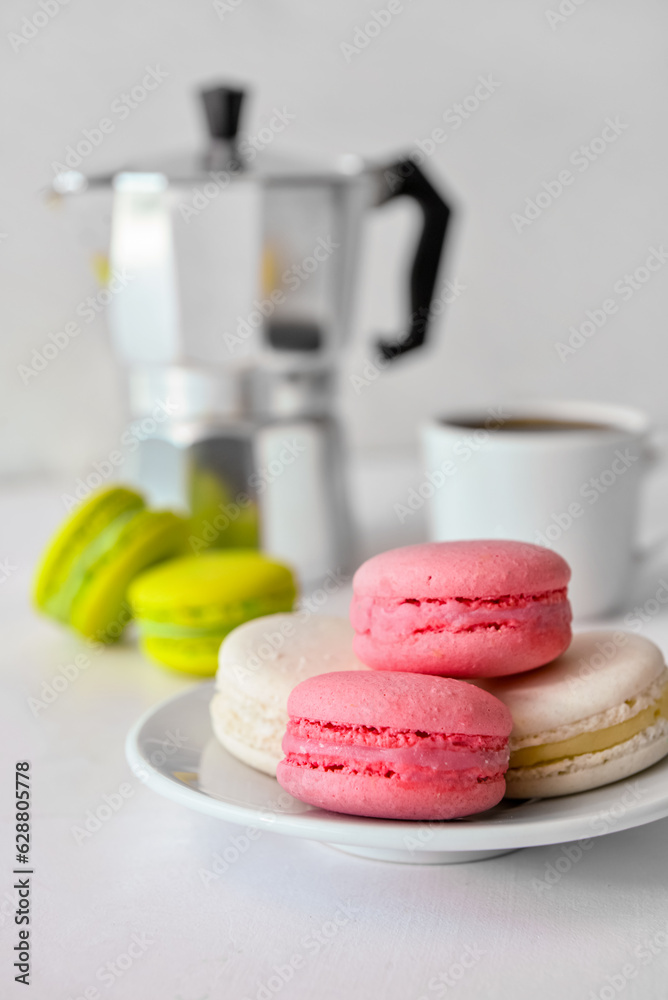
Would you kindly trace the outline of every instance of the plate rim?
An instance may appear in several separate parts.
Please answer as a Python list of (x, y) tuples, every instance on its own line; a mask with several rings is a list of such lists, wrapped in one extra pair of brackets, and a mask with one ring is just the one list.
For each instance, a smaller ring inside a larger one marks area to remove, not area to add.
[[(215, 680), (196, 684), (149, 707), (130, 728), (125, 741), (125, 755), (134, 775), (157, 794), (197, 811), (234, 824), (317, 842), (357, 847), (393, 848), (416, 853), (460, 852), (513, 849), (545, 846), (579, 840), (592, 839), (634, 828), (668, 817), (668, 786), (663, 801), (636, 802), (617, 818), (611, 808), (619, 803), (619, 797), (608, 807), (590, 808), (581, 815), (568, 814), (546, 818), (522, 816), (522, 811), (543, 800), (527, 800), (511, 810), (518, 823), (499, 824), (473, 819), (461, 821), (418, 821), (379, 819), (317, 810), (296, 814), (283, 813), (226, 801), (215, 797), (203, 789), (190, 787), (158, 769), (142, 752), (140, 738), (145, 726), (179, 701), (204, 700), (204, 696), (215, 689)], [(612, 784), (577, 794), (584, 796), (633, 781), (657, 767), (668, 768), (667, 757), (647, 770)], [(611, 828), (599, 830), (592, 827), (592, 821), (614, 817)], [(420, 842), (418, 832), (426, 828), (434, 834)], [(277, 794), (289, 794), (276, 781)]]

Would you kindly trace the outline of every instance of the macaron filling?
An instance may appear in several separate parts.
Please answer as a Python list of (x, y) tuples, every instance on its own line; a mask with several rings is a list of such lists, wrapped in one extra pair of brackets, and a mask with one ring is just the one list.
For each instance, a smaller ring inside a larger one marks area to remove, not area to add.
[(536, 603), (547, 604), (558, 603), (566, 598), (567, 588), (563, 587), (534, 594), (508, 594), (497, 597), (478, 597), (424, 598), (420, 599), (406, 598), (400, 600), (399, 604), (411, 604), (419, 606), (423, 604), (433, 604), (442, 605), (454, 602), (473, 610), (481, 609), (496, 610), (511, 608), (523, 608)]
[(232, 629), (229, 625), (222, 623), (215, 625), (203, 626), (199, 627), (190, 625), (171, 624), (164, 622), (156, 622), (143, 619), (137, 623), (142, 636), (177, 640), (182, 639), (204, 638), (220, 636), (224, 636)]
[(356, 630), (361, 633), (383, 632), (390, 623), (393, 636), (405, 636), (444, 632), (455, 634), (513, 629), (519, 629), (530, 623), (535, 626), (540, 619), (548, 626), (563, 621), (570, 621), (570, 606), (567, 599), (567, 588), (563, 587), (534, 594), (508, 594), (495, 597), (414, 597), (392, 598), (355, 596), (351, 616)]
[[(555, 763), (565, 759), (602, 751), (627, 741), (653, 726), (661, 719), (668, 720), (668, 685), (666, 683), (658, 699), (630, 718), (611, 726), (581, 734), (562, 741), (523, 747), (511, 752), (509, 768), (534, 767), (542, 764)], [(587, 720), (582, 720), (585, 727)]]
[[(223, 622), (226, 630), (253, 618), (285, 610), (286, 604), (291, 604), (296, 593), (293, 586), (251, 598), (236, 601), (225, 599), (217, 600), (212, 595), (210, 604), (188, 604), (184, 602), (176, 606), (168, 601), (162, 603), (152, 602), (133, 595), (132, 601), (136, 618), (156, 635), (166, 635), (162, 628), (169, 629), (173, 627), (186, 629), (190, 632), (196, 629), (217, 629)], [(174, 617), (178, 617), (178, 622), (174, 622)]]
[(508, 765), (509, 754), (507, 740), (497, 736), (476, 736), (390, 729), (327, 723), (298, 718), (289, 721), (283, 744), (286, 765), (320, 771), (338, 771), (348, 774), (360, 774), (413, 783), (433, 780), (435, 776), (455, 775), (458, 782), (469, 777), (474, 784), (501, 779)]

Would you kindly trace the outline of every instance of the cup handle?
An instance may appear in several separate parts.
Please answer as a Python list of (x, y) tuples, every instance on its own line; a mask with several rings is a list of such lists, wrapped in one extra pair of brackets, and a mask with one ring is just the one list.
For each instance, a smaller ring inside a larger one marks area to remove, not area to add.
[[(650, 434), (643, 455), (646, 465), (646, 472), (653, 471), (668, 458), (668, 425), (656, 429)], [(637, 549), (634, 555), (635, 561), (639, 564), (646, 564), (668, 547), (668, 532), (664, 532), (654, 540), (646, 545)]]

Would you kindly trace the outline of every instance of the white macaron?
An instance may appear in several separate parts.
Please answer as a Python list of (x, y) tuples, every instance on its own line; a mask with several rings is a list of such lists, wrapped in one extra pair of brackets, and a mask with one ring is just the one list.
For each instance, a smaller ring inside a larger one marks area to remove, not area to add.
[(526, 673), (482, 682), (482, 686), (504, 702), (512, 713), (514, 725), (510, 738), (510, 766), (506, 776), (508, 798), (554, 797), (595, 788), (627, 777), (649, 767), (668, 754), (668, 674), (663, 655), (656, 645), (639, 635), (617, 631), (595, 631), (576, 635), (567, 651), (550, 664)]
[(299, 611), (271, 615), (249, 621), (230, 632), (221, 645), (215, 692), (210, 708), (213, 730), (220, 743), (233, 755), (248, 765), (274, 776), (278, 762), (283, 758), (281, 744), (288, 722), (287, 701), (292, 689), (303, 680), (321, 673), (367, 669), (355, 655), (352, 648), (354, 631), (347, 619)]

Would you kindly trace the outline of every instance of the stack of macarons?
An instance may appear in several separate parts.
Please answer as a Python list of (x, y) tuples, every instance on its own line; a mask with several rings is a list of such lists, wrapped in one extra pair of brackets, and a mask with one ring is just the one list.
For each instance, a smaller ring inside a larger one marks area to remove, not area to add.
[[(662, 654), (649, 640), (619, 632), (582, 634), (571, 643), (571, 613), (567, 595), (570, 568), (556, 553), (538, 546), (512, 541), (463, 541), (412, 546), (380, 554), (362, 565), (353, 579), (352, 638), (345, 620), (271, 616), (241, 627), (223, 642), (212, 713), (214, 731), (225, 747), (245, 762), (273, 774), (287, 791), (308, 804), (339, 812), (383, 818), (434, 820), (460, 817), (489, 809), (506, 794), (512, 797), (557, 796), (596, 787), (635, 773), (668, 755), (668, 674)], [(289, 622), (294, 626), (289, 638), (278, 639)]]
[(619, 631), (582, 633), (572, 640), (568, 564), (553, 551), (527, 543), (497, 540), (432, 543), (391, 550), (366, 561), (354, 576), (350, 621), (292, 610), (298, 589), (290, 568), (254, 549), (227, 549), (187, 555), (187, 522), (174, 512), (149, 510), (141, 494), (118, 485), (98, 492), (80, 506), (49, 543), (36, 576), (33, 599), (41, 611), (87, 637), (106, 643), (116, 641), (134, 616), (144, 653), (159, 664), (200, 676), (218, 674), (210, 712), (215, 735), (230, 754), (276, 778), (287, 791), (307, 803), (338, 812), (382, 818), (436, 820), (456, 818), (489, 809), (505, 795), (517, 798), (557, 796), (591, 789), (635, 774), (668, 755), (668, 672), (661, 651), (645, 638)]
[(224, 637), (240, 624), (258, 616), (292, 610), (297, 586), (291, 569), (253, 549), (207, 550), (196, 556), (186, 554), (187, 521), (171, 511), (150, 511), (139, 492), (116, 485), (92, 495), (71, 515), (49, 543), (35, 578), (34, 601), (39, 610), (87, 637), (107, 643), (117, 640), (132, 617), (137, 621), (142, 649), (150, 659), (168, 667), (202, 676), (216, 673), (218, 650)]

